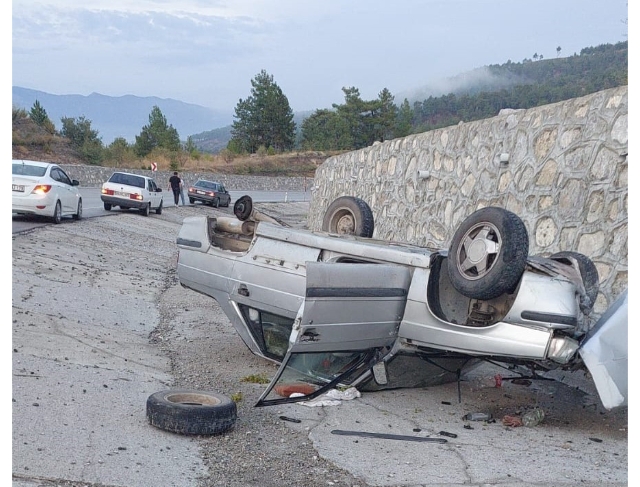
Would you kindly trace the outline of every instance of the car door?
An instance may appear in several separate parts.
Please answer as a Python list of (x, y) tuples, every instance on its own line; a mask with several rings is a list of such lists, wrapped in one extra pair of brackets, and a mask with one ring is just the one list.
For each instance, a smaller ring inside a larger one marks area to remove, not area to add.
[(162, 195), (158, 190), (158, 187), (153, 179), (147, 179), (147, 187), (152, 208), (156, 208), (159, 206)]
[(56, 182), (58, 196), (61, 202), (63, 213), (75, 212), (77, 204), (77, 194), (76, 189), (68, 175), (59, 167), (53, 167), (51, 170), (51, 176)]
[(220, 185), (220, 192), (222, 193), (221, 200), (221, 206), (229, 206), (230, 204), (231, 199), (230, 195), (226, 189), (223, 185)]
[(410, 268), (397, 265), (325, 262), (308, 262), (307, 268), (305, 298), (296, 318), (289, 341), (289, 348), (274, 379), (259, 399), (257, 407), (313, 399), (339, 384), (348, 384), (364, 374), (387, 354), (397, 337), (397, 332), (403, 315), (411, 279)]

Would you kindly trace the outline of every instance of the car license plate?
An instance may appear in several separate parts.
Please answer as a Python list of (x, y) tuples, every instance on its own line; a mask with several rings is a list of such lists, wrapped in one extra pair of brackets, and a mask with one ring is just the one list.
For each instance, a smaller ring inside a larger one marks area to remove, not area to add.
[(19, 185), (13, 184), (12, 187), (12, 191), (23, 192), (25, 191), (25, 186), (23, 185)]
[(122, 196), (127, 197), (129, 196), (129, 193), (120, 191), (114, 191), (114, 194), (118, 196)]
[(196, 193), (199, 194), (205, 194), (205, 192), (203, 191), (197, 190)]

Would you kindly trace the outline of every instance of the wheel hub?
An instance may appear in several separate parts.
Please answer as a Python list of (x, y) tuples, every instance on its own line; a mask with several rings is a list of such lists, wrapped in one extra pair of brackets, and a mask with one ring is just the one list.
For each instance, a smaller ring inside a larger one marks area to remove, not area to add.
[(476, 264), (486, 258), (487, 253), (487, 247), (485, 241), (481, 239), (475, 239), (471, 244), (467, 250), (467, 257), (470, 262)]
[(355, 233), (355, 226), (353, 218), (349, 215), (344, 215), (337, 221), (336, 226), (336, 233), (340, 234), (344, 234), (351, 235)]

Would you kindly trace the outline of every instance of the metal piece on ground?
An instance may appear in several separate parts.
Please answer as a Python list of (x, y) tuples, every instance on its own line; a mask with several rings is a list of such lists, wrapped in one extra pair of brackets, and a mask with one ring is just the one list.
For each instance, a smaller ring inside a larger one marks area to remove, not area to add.
[(442, 438), (422, 437), (411, 436), (380, 433), (340, 430), (331, 430), (332, 434), (348, 436), (368, 437), (373, 438), (398, 440), (420, 442), (426, 442), (445, 443), (448, 441)]

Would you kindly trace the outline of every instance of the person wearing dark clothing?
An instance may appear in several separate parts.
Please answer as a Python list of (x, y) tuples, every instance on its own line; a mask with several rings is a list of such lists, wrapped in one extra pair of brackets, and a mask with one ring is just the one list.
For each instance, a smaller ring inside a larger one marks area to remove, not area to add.
[(179, 177), (177, 172), (173, 172), (173, 176), (170, 177), (169, 182), (169, 189), (173, 192), (174, 200), (174, 206), (178, 208), (179, 197), (180, 199), (181, 185), (181, 180)]

